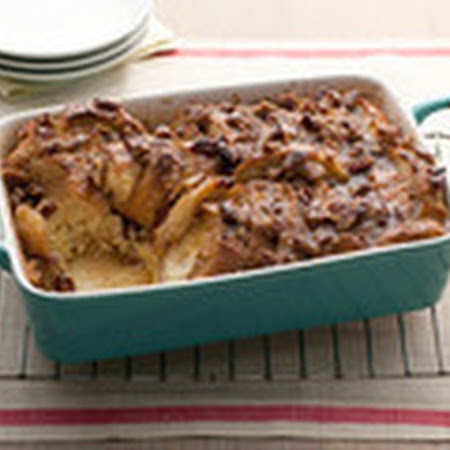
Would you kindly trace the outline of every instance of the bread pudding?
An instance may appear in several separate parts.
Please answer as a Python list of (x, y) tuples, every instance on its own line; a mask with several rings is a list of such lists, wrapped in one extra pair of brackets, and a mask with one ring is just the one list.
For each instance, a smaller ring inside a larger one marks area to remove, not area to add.
[(146, 126), (144, 118), (133, 117), (122, 105), (108, 100), (96, 100), (28, 121), (17, 133), (16, 142), (3, 161), (3, 175), (17, 232), (22, 246), (26, 273), (31, 283), (46, 290), (67, 291), (119, 287), (190, 279), (282, 264), (351, 251), (441, 236), (447, 231), (449, 214), (445, 198), (445, 172), (436, 166), (433, 157), (417, 148), (415, 141), (385, 115), (376, 100), (356, 90), (337, 91), (328, 89), (309, 96), (288, 92), (274, 98), (246, 103), (236, 98), (216, 103), (193, 104), (178, 112), (173, 120), (153, 126)]

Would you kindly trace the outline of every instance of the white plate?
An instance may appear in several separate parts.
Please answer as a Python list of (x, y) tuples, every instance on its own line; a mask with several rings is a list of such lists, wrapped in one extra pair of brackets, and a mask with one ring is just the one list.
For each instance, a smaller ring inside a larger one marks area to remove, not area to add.
[(32, 59), (52, 59), (65, 58), (96, 51), (106, 46), (111, 45), (122, 39), (135, 30), (149, 13), (151, 5), (151, 0), (14, 0), (1, 2), (0, 27), (0, 53), (13, 57)]
[(18, 69), (18, 71), (32, 71), (43, 72), (73, 70), (94, 64), (99, 61), (102, 61), (111, 57), (126, 49), (138, 39), (140, 39), (143, 34), (148, 32), (148, 20), (147, 16), (135, 31), (124, 39), (119, 41), (118, 44), (111, 46), (100, 52), (92, 53), (88, 56), (82, 57), (64, 59), (57, 62), (50, 60), (45, 61), (20, 59), (4, 58), (0, 53), (0, 68), (14, 72)]
[(105, 59), (100, 60), (88, 65), (66, 70), (42, 72), (19, 69), (11, 69), (0, 65), (0, 76), (22, 81), (41, 82), (62, 82), (84, 77), (100, 72), (119, 64), (127, 59), (137, 48), (147, 33), (145, 28), (128, 46), (115, 53), (111, 56)]

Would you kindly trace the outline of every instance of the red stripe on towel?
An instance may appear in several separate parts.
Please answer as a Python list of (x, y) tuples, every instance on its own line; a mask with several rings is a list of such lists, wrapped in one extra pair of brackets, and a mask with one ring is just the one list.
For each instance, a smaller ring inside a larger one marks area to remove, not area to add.
[(215, 58), (251, 58), (272, 57), (295, 58), (357, 58), (371, 56), (380, 56), (384, 55), (414, 57), (450, 57), (450, 48), (388, 48), (318, 48), (303, 49), (299, 48), (287, 49), (280, 48), (276, 49), (250, 48), (193, 48), (182, 48), (169, 53), (177, 56), (186, 57)]
[(226, 422), (230, 423), (247, 422), (259, 423), (276, 422), (300, 423), (337, 424), (402, 425), (409, 425), (450, 428), (450, 411), (411, 409), (360, 407), (344, 407), (301, 405), (269, 405), (267, 406), (170, 406), (111, 408), (57, 409), (0, 409), (0, 426), (58, 426), (91, 425), (126, 424), (156, 424)]

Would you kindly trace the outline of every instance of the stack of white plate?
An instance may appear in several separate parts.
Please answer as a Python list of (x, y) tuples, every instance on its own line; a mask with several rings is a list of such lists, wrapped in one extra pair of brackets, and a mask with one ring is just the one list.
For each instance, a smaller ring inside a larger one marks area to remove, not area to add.
[(124, 60), (135, 50), (147, 32), (147, 27), (151, 6), (151, 0), (14, 0), (7, 2), (1, 2), (0, 13), (0, 75), (22, 80), (39, 81), (62, 81), (88, 75), (110, 67)]

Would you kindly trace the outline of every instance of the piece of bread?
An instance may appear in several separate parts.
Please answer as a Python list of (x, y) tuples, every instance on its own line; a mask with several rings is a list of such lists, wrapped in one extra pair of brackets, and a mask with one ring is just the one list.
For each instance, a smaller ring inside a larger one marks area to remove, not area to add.
[[(85, 265), (90, 257), (88, 276), (95, 280), (100, 280), (99, 285), (114, 286), (118, 277), (110, 276), (106, 281), (102, 275), (106, 257), (124, 271), (128, 267), (134, 284), (138, 278), (141, 283), (152, 282), (153, 275), (140, 259), (136, 244), (138, 238), (129, 239), (125, 236), (130, 233), (119, 212), (127, 205), (142, 170), (126, 141), (136, 135), (146, 137), (145, 128), (117, 105), (107, 102), (95, 101), (85, 107), (73, 107), (59, 114), (47, 115), (38, 120), (28, 122), (19, 133), (19, 143), (5, 160), (3, 168), (4, 179), (10, 188), (14, 215), (26, 255), (40, 260), (39, 272), (42, 279), (39, 283), (47, 285), (45, 278), (54, 279), (57, 273), (65, 273), (79, 289), (86, 285), (76, 274), (82, 273), (78, 267), (81, 258)], [(140, 245), (150, 246), (144, 234)], [(126, 276), (122, 278), (118, 285), (126, 284)], [(95, 281), (87, 283), (91, 288)]]

